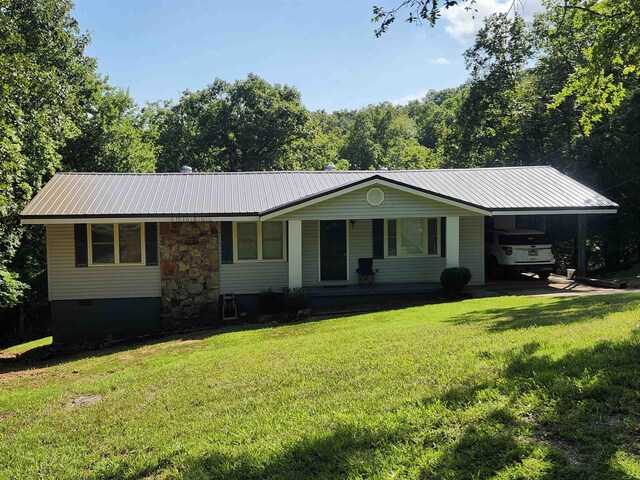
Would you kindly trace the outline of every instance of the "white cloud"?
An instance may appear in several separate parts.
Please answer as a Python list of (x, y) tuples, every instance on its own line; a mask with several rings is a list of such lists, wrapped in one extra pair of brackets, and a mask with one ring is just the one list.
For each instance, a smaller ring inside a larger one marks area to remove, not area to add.
[(447, 66), (451, 65), (454, 63), (452, 61), (446, 58), (440, 57), (439, 58), (433, 59), (432, 58), (431, 63), (434, 63), (438, 65)]
[(395, 105), (404, 105), (412, 101), (417, 100), (421, 100), (429, 92), (428, 88), (427, 90), (421, 90), (421, 91), (409, 94), (392, 101), (391, 103)]
[(532, 19), (534, 14), (539, 12), (543, 9), (542, 4), (542, 0), (476, 0), (474, 3), (466, 2), (442, 11), (442, 19), (446, 22), (445, 31), (459, 41), (465, 43), (474, 37), (483, 24), (485, 18), (495, 13), (502, 13), (510, 11), (516, 11), (528, 20)]

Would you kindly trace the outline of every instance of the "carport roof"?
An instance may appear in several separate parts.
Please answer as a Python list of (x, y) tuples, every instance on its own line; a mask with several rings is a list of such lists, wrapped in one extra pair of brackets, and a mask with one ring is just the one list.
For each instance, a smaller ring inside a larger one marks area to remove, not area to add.
[(288, 171), (225, 173), (57, 173), (24, 209), (21, 214), (23, 220), (106, 217), (196, 217), (257, 216), (290, 208), (362, 184), (379, 183), (406, 188), (486, 212), (488, 214), (560, 212), (577, 212), (614, 211), (619, 205), (549, 166), (527, 167), (386, 171)]

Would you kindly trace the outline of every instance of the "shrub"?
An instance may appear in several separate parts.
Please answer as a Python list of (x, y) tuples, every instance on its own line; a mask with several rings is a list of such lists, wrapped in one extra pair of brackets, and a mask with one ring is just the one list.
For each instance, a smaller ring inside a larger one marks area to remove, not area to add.
[(260, 312), (263, 314), (274, 314), (282, 310), (282, 301), (277, 293), (276, 293), (271, 289), (260, 291), (259, 303), (260, 307)]
[(457, 294), (468, 284), (471, 278), (471, 273), (469, 269), (465, 267), (453, 267), (451, 268), (447, 268), (441, 273), (440, 280), (442, 285), (447, 293), (452, 294)]
[(289, 316), (295, 318), (297, 312), (306, 308), (307, 306), (308, 300), (306, 291), (301, 287), (286, 290), (284, 296), (285, 309)]

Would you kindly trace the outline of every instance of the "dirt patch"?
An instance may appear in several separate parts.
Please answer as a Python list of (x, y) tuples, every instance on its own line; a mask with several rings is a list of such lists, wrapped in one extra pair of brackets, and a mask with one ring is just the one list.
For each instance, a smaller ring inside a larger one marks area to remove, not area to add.
[(35, 368), (24, 370), (20, 370), (10, 371), (4, 372), (0, 371), (0, 384), (7, 382), (18, 380), (26, 378), (34, 380), (39, 377), (48, 370), (46, 368)]
[(74, 408), (80, 407), (93, 404), (98, 402), (102, 400), (104, 396), (97, 394), (92, 395), (83, 395), (78, 397), (74, 399), (69, 402), (69, 407)]
[(0, 412), (0, 421), (2, 421), (10, 418), (14, 416), (15, 415), (11, 412), (4, 411), (6, 412)]

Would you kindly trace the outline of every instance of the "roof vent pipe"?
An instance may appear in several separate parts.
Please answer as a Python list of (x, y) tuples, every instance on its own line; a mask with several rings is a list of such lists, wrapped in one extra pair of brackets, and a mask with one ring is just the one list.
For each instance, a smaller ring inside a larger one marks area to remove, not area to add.
[(323, 171), (334, 171), (336, 170), (336, 166), (333, 164), (328, 164), (323, 167)]
[(192, 173), (192, 168), (189, 166), (185, 165), (181, 167), (180, 168), (180, 173), (187, 174)]
[(383, 172), (387, 172), (389, 171), (387, 167), (381, 167), (377, 170)]

